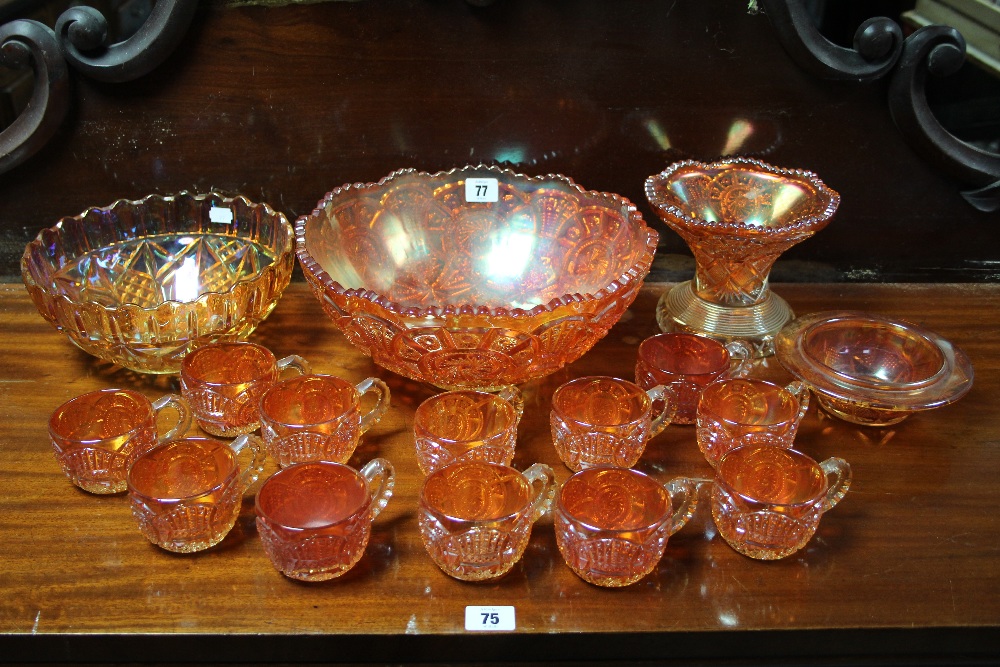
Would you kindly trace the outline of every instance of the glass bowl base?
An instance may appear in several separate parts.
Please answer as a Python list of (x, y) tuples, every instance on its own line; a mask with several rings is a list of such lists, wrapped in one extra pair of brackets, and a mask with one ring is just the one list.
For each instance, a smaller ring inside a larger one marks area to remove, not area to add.
[(663, 294), (658, 302), (656, 314), (661, 331), (679, 331), (705, 335), (724, 343), (734, 340), (742, 340), (750, 345), (756, 358), (774, 355), (774, 338), (784, 325), (795, 317), (793, 311), (783, 299), (768, 290), (764, 299), (760, 303), (749, 306), (725, 306), (707, 301), (696, 295), (691, 281), (686, 281), (675, 286)]

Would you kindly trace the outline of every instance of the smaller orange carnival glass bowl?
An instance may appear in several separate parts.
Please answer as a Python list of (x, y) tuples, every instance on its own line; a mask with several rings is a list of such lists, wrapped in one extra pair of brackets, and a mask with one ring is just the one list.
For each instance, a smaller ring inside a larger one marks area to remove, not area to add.
[(386, 369), (447, 389), (493, 390), (544, 376), (581, 357), (616, 323), (635, 298), (652, 261), (658, 237), (630, 201), (616, 194), (588, 191), (562, 175), (531, 177), (498, 167), (478, 165), (431, 174), (410, 169), (396, 171), (376, 183), (343, 185), (324, 196), (314, 211), (295, 222), (297, 254), (308, 282), (328, 315), (351, 342)]
[(974, 372), (970, 361), (962, 350), (937, 334), (905, 321), (860, 311), (829, 311), (810, 314), (796, 319), (784, 327), (776, 338), (776, 352), (779, 362), (792, 374), (808, 385), (826, 412), (852, 423), (870, 426), (888, 426), (900, 422), (915, 412), (927, 410), (950, 404), (962, 398), (973, 386)]
[(290, 280), (294, 263), (292, 228), (285, 216), (266, 205), (216, 193), (192, 194), (184, 192), (171, 196), (151, 195), (136, 201), (120, 200), (106, 207), (94, 207), (44, 230), (26, 248), (21, 260), (22, 280), (41, 315), (79, 347), (94, 356), (135, 371), (161, 374), (178, 372), (183, 357), (193, 350), (211, 342), (244, 340), (271, 311)]

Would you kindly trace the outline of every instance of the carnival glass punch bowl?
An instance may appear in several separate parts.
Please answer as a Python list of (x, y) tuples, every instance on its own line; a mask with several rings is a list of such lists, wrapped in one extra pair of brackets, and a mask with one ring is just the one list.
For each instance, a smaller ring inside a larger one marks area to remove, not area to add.
[(786, 326), (776, 338), (776, 357), (787, 370), (809, 385), (826, 411), (845, 420), (862, 425), (885, 426), (900, 422), (914, 412), (943, 406), (958, 400), (971, 389), (974, 375), (972, 365), (964, 352), (938, 335), (910, 323), (874, 314), (854, 311), (832, 311), (811, 314), (797, 319)]
[(291, 277), (293, 262), (293, 229), (283, 214), (241, 197), (230, 198), (217, 193), (199, 194), (182, 193), (172, 196), (152, 195), (137, 201), (121, 200), (107, 207), (94, 207), (42, 231), (26, 248), (21, 263), (23, 282), (42, 316), (86, 352), (132, 370), (149, 373), (176, 373), (185, 354), (206, 343), (245, 339), (272, 310)]
[[(306, 277), (327, 314), (352, 343), (392, 372), (446, 388), (475, 388), (489, 390), (547, 375), (583, 355), (615, 324), (634, 299), (651, 264), (657, 238), (630, 201), (615, 194), (587, 191), (560, 174), (531, 177), (496, 167), (471, 166), (433, 174), (408, 169), (395, 172), (377, 183), (345, 185), (327, 194), (314, 211), (296, 222), (297, 253)], [(481, 179), (493, 185), (495, 201), (477, 202), (471, 187)]]

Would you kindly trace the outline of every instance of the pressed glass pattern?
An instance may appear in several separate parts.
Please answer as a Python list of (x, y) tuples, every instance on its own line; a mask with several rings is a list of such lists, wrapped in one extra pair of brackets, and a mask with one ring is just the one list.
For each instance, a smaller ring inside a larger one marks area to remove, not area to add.
[[(607, 465), (630, 467), (637, 463), (644, 451), (648, 440), (660, 433), (670, 422), (674, 407), (674, 401), (665, 394), (663, 385), (644, 391), (634, 383), (612, 377), (592, 376), (575, 379), (557, 388), (553, 395), (550, 422), (553, 443), (562, 461), (572, 470), (576, 471), (589, 467)], [(660, 406), (654, 414), (653, 404)]]
[(851, 468), (843, 459), (831, 458), (819, 463), (795, 450), (771, 447), (743, 446), (728, 452), (719, 463), (712, 492), (712, 514), (720, 535), (738, 552), (755, 559), (772, 560), (787, 557), (805, 546), (817, 529), (821, 516), (839, 502), (847, 492), (851, 481)]
[(754, 159), (736, 158), (709, 164), (693, 161), (678, 162), (646, 180), (646, 196), (661, 219), (686, 241), (696, 258), (695, 280), (680, 284), (663, 295), (657, 313), (661, 329), (698, 332), (724, 341), (741, 339), (753, 342), (757, 356), (773, 354), (773, 337), (792, 316), (791, 308), (769, 290), (768, 279), (772, 265), (782, 252), (826, 227), (839, 204), (839, 196), (809, 171), (780, 169)]
[(418, 465), (425, 475), (456, 460), (474, 459), (506, 465), (510, 464), (515, 452), (517, 429), (523, 406), (523, 399), (516, 387), (510, 386), (501, 390), (498, 395), (470, 390), (462, 390), (442, 393), (425, 400), (417, 409), (414, 416), (414, 433)]
[(703, 390), (697, 413), (697, 442), (707, 461), (714, 467), (725, 453), (732, 449), (745, 445), (763, 445), (791, 448), (800, 423), (807, 411), (809, 403), (809, 390), (803, 382), (793, 382), (784, 388), (762, 380), (737, 378), (715, 382)]
[[(563, 176), (530, 177), (495, 167), (473, 166), (435, 174), (406, 170), (397, 171), (377, 183), (346, 185), (329, 192), (312, 213), (296, 222), (297, 253), (306, 277), (327, 313), (351, 341), (381, 365), (397, 373), (445, 388), (495, 389), (546, 375), (582, 356), (602, 337), (633, 301), (650, 266), (658, 234), (647, 227), (631, 202), (614, 194), (587, 191)], [(467, 177), (497, 178), (500, 198), (494, 203), (468, 203), (463, 196)]]
[(803, 316), (788, 324), (776, 338), (776, 357), (788, 371), (809, 385), (826, 411), (845, 420), (863, 425), (884, 426), (898, 423), (914, 412), (947, 405), (962, 398), (973, 386), (974, 372), (968, 357), (958, 348), (938, 335), (910, 323), (874, 314), (854, 311), (828, 311)]
[(55, 410), (49, 420), (49, 434), (56, 458), (69, 479), (80, 488), (95, 494), (107, 494), (125, 491), (127, 472), (138, 457), (159, 443), (156, 419), (161, 410), (170, 407), (176, 412), (176, 422), (162, 437), (166, 441), (187, 431), (191, 423), (191, 416), (186, 402), (178, 395), (168, 395), (152, 403), (143, 395), (129, 389), (105, 389), (84, 394), (68, 401)]
[[(235, 524), (241, 508), (243, 493), (258, 477), (263, 469), (264, 459), (263, 442), (257, 437), (244, 435), (229, 444), (209, 438), (193, 437), (170, 441), (153, 448), (139, 457), (130, 469), (127, 479), (132, 512), (144, 536), (151, 542), (169, 551), (188, 553), (206, 549), (221, 542)], [(245, 448), (249, 448), (249, 462), (243, 467), (237, 457)]]
[[(293, 263), (293, 230), (285, 217), (265, 204), (255, 204), (241, 197), (229, 198), (215, 193), (195, 195), (184, 193), (172, 196), (151, 195), (138, 201), (119, 201), (107, 207), (90, 209), (41, 232), (26, 248), (21, 263), (23, 282), (42, 316), (88, 353), (139, 372), (175, 373), (186, 353), (208, 342), (243, 339), (270, 313), (290, 279)], [(218, 207), (232, 211), (233, 221), (229, 223), (212, 222), (211, 209)]]
[(678, 478), (664, 486), (643, 473), (634, 470), (614, 467), (599, 467), (581, 471), (570, 477), (558, 492), (554, 522), (557, 544), (564, 561), (578, 576), (592, 584), (609, 587), (620, 587), (634, 583), (651, 573), (662, 557), (669, 537), (682, 527), (692, 516), (697, 504), (697, 488), (693, 480)]
[[(313, 461), (327, 461), (345, 464), (357, 448), (360, 436), (381, 419), (390, 404), (390, 390), (382, 380), (372, 377), (354, 385), (340, 378), (328, 375), (305, 375), (285, 380), (268, 389), (259, 402), (263, 434), (270, 456), (281, 466)], [(375, 395), (375, 403), (364, 412), (361, 408), (362, 397), (370, 392)]]
[(187, 355), (181, 364), (180, 379), (182, 394), (193, 409), (198, 425), (208, 433), (224, 437), (233, 437), (256, 430), (260, 425), (260, 400), (265, 391), (277, 382), (282, 371), (289, 369), (301, 375), (311, 371), (310, 363), (298, 355), (292, 355), (276, 360), (272, 352), (263, 346), (248, 342), (211, 343)]
[(724, 345), (708, 337), (679, 332), (657, 334), (640, 343), (635, 371), (636, 383), (646, 391), (658, 385), (667, 385), (677, 408), (671, 423), (684, 424), (695, 424), (698, 403), (705, 387), (710, 383), (719, 379), (742, 376), (749, 370), (752, 354), (751, 348), (741, 341), (732, 341)]
[(319, 461), (294, 464), (276, 473), (266, 480), (256, 497), (257, 525), (265, 550), (276, 569), (291, 578), (306, 581), (323, 581), (341, 576), (350, 570), (362, 557), (370, 537), (372, 522), (385, 506), (392, 494), (394, 485), (394, 469), (386, 459), (373, 459), (359, 471), (338, 463)]
[(553, 470), (543, 464), (534, 464), (523, 473), (507, 466), (476, 460), (461, 460), (440, 468), (428, 476), (421, 491), (418, 514), (421, 537), (430, 557), (445, 574), (461, 580), (478, 581), (497, 578), (507, 573), (521, 558), (530, 538), (532, 524), (549, 509), (555, 491)]

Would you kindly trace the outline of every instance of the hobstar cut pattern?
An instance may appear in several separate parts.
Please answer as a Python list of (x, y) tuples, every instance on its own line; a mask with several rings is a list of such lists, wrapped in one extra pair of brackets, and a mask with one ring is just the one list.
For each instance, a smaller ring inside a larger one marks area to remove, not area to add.
[(323, 581), (339, 577), (354, 567), (364, 554), (371, 532), (372, 512), (366, 511), (338, 527), (338, 534), (328, 534), (311, 535), (298, 541), (289, 541), (288, 532), (272, 526), (258, 517), (257, 526), (262, 543), (272, 563), (280, 564), (282, 573), (291, 578), (306, 581)]
[(751, 342), (762, 357), (773, 353), (773, 337), (793, 315), (786, 303), (770, 291), (767, 278), (774, 263), (783, 252), (825, 227), (839, 205), (839, 196), (809, 171), (777, 168), (752, 158), (732, 158), (713, 163), (681, 161), (646, 180), (646, 196), (661, 219), (688, 243), (697, 262), (694, 281), (680, 284), (664, 295), (657, 313), (661, 329), (707, 334), (721, 340), (743, 339)]
[[(239, 196), (231, 199), (215, 193), (196, 195), (184, 193), (166, 197), (152, 195), (137, 201), (122, 200), (103, 208), (92, 208), (79, 215), (62, 219), (56, 226), (42, 231), (26, 248), (21, 261), (22, 276), (28, 292), (42, 316), (86, 352), (139, 372), (175, 373), (187, 352), (212, 341), (245, 339), (270, 312), (290, 279), (293, 264), (291, 227), (283, 215)], [(220, 224), (209, 219), (212, 208), (226, 208), (234, 214), (232, 223)]]
[[(616, 195), (586, 191), (563, 176), (530, 177), (495, 167), (473, 166), (435, 174), (406, 170), (394, 172), (378, 183), (346, 185), (327, 194), (314, 211), (296, 222), (297, 253), (306, 277), (324, 310), (352, 343), (391, 371), (443, 387), (495, 389), (549, 374), (586, 353), (621, 316), (634, 299), (652, 260), (658, 234), (647, 227), (631, 202)], [(496, 178), (500, 196), (496, 203), (465, 202), (464, 187), (468, 177)]]
[(662, 557), (669, 537), (668, 524), (664, 524), (641, 542), (618, 537), (611, 537), (595, 539), (591, 536), (578, 533), (570, 522), (556, 521), (557, 544), (567, 564), (578, 576), (591, 583), (604, 586), (624, 586), (636, 582), (652, 572)]
[(55, 457), (66, 474), (85, 490), (94, 493), (117, 493), (127, 489), (126, 477), (129, 468), (136, 458), (158, 444), (156, 429), (152, 427), (137, 429), (124, 445), (115, 451), (90, 447), (75, 447), (63, 450), (53, 442)]
[(502, 527), (486, 526), (475, 526), (466, 530), (451, 532), (436, 517), (423, 510), (419, 517), (419, 525), (428, 553), (437, 565), (451, 576), (462, 580), (473, 581), (497, 577), (506, 573), (519, 561), (529, 542), (531, 531), (532, 517), (526, 516), (515, 522), (507, 522)]
[(205, 549), (218, 544), (234, 526), (238, 516), (242, 495), (239, 484), (230, 484), (216, 504), (187, 503), (181, 502), (173, 509), (159, 513), (140, 500), (133, 497), (131, 504), (133, 514), (137, 520), (141, 531), (149, 541), (169, 551), (188, 553)]

